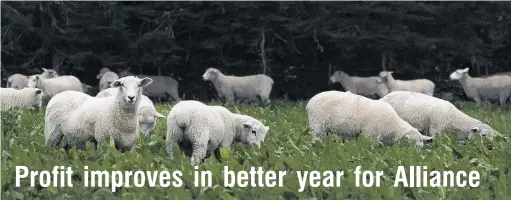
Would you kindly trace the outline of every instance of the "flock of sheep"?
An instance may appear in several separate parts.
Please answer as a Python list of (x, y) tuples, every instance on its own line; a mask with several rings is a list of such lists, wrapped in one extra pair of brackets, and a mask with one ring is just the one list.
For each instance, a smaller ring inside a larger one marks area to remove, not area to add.
[[(97, 144), (108, 143), (112, 137), (116, 148), (121, 151), (129, 151), (135, 143), (139, 131), (148, 136), (154, 129), (158, 118), (166, 118), (167, 122), (166, 148), (170, 158), (173, 157), (172, 147), (176, 142), (193, 163), (199, 163), (209, 154), (218, 152), (220, 147), (229, 148), (233, 142), (241, 142), (251, 146), (261, 146), (270, 128), (251, 116), (234, 113), (222, 106), (210, 106), (196, 100), (181, 100), (177, 94), (178, 83), (172, 77), (136, 75), (130, 74), (125, 71), (119, 75), (105, 68), (98, 74), (100, 92), (94, 96), (84, 93), (80, 80), (73, 76), (59, 76), (54, 70), (43, 69), (43, 73), (24, 78), (19, 75), (14, 75), (8, 78), (8, 88), (1, 88), (1, 103), (2, 111), (15, 107), (40, 107), (44, 98), (48, 100), (46, 107), (44, 132), (46, 144), (55, 147), (63, 145), (66, 150), (74, 146), (83, 150), (88, 141)], [(383, 71), (376, 77), (358, 77), (350, 76), (341, 71), (336, 71), (330, 78), (330, 82), (340, 82), (347, 91), (326, 91), (313, 96), (305, 106), (312, 136), (318, 137), (328, 134), (335, 134), (346, 141), (361, 136), (370, 136), (376, 142), (390, 145), (404, 137), (412, 141), (419, 147), (439, 133), (454, 132), (460, 140), (472, 140), (476, 135), (491, 138), (502, 135), (488, 125), (461, 112), (450, 102), (434, 97), (435, 84), (428, 79), (408, 80), (395, 80), (390, 71)], [(266, 75), (233, 76), (225, 75), (217, 69), (210, 68), (202, 76), (203, 80), (212, 82), (221, 98), (228, 102), (238, 100), (258, 101), (265, 105), (270, 104), (270, 95), (274, 81)], [(480, 78), (473, 78), (468, 75), (468, 68), (455, 70), (450, 76), (450, 80), (459, 80), (467, 95), (478, 103), (484, 100), (498, 99), (502, 105), (511, 97), (511, 73), (506, 73)], [(158, 113), (149, 97), (169, 97), (178, 101), (166, 116)], [(367, 98), (372, 95), (378, 95), (379, 99)]]

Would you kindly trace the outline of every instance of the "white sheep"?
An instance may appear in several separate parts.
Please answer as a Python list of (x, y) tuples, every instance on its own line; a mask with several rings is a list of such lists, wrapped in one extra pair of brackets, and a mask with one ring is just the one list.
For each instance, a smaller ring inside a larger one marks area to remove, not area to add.
[(103, 73), (111, 71), (109, 68), (105, 67), (103, 67), (102, 69), (101, 67), (99, 74), (103, 74)]
[(350, 92), (330, 91), (326, 91), (318, 94), (311, 98), (306, 106), (311, 134), (316, 137), (322, 136), (331, 133), (336, 135), (344, 140), (348, 140), (362, 136), (368, 136), (373, 138), (375, 142), (380, 142), (384, 144), (389, 145), (404, 137), (414, 142), (418, 146), (423, 146), (423, 141), (429, 140), (433, 137), (424, 136), (415, 128), (399, 117), (392, 107), (388, 103), (378, 100), (373, 100)]
[(58, 94), (53, 97), (48, 104), (45, 115), (45, 143), (55, 147), (59, 145), (64, 135), (66, 139), (66, 152), (70, 147), (75, 146), (79, 149), (84, 150), (88, 140), (96, 143), (96, 149), (98, 144), (109, 143), (111, 136), (114, 140), (115, 146), (119, 151), (124, 152), (130, 150), (135, 143), (138, 136), (138, 122), (137, 115), (138, 107), (141, 101), (142, 89), (147, 86), (153, 81), (149, 78), (140, 79), (132, 76), (128, 76), (115, 81), (112, 86), (118, 90), (117, 95), (103, 98), (92, 97), (84, 93), (73, 91), (65, 91)]
[(99, 79), (99, 90), (102, 91), (109, 88), (113, 82), (120, 78), (119, 77), (115, 72), (110, 71), (106, 71), (97, 75), (96, 78)]
[(350, 76), (346, 73), (342, 71), (335, 71), (330, 78), (331, 83), (339, 82), (343, 87), (346, 91), (350, 91), (352, 93), (357, 94), (368, 97), (378, 96), (380, 98), (386, 95), (389, 91), (385, 84), (376, 82), (379, 78), (375, 76), (369, 77), (364, 77)]
[(426, 135), (434, 136), (438, 134), (442, 134), (445, 131), (449, 131), (456, 134), (459, 140), (472, 140), (475, 135), (485, 136), (491, 139), (495, 135), (501, 135), (488, 125), (467, 115), (458, 109), (450, 102), (431, 96), (420, 93), (407, 91), (396, 91), (388, 94), (379, 100), (386, 102), (391, 105), (399, 116), (422, 133)]
[(270, 128), (254, 118), (246, 115), (234, 114), (224, 107), (220, 106), (209, 106), (198, 101), (187, 100), (180, 102), (173, 107), (169, 113), (167, 119), (167, 131), (166, 148), (170, 158), (173, 159), (173, 152), (172, 147), (175, 142), (179, 143), (179, 147), (189, 156), (192, 164), (199, 164), (210, 152), (218, 151), (220, 147), (229, 148), (236, 141), (246, 143), (250, 148), (254, 145), (260, 146), (260, 144), (265, 138)]
[[(146, 136), (150, 134), (149, 133), (153, 131), (156, 125), (156, 118), (165, 118), (167, 117), (157, 112), (152, 101), (146, 96), (142, 95), (138, 109), (138, 120), (141, 132)], [(109, 88), (107, 89), (102, 91), (97, 94), (96, 97), (102, 98), (112, 96), (116, 96), (118, 89), (116, 88)]]
[(179, 86), (179, 82), (173, 78), (169, 76), (162, 76), (144, 75), (140, 74), (136, 75), (130, 72), (131, 67), (126, 69), (119, 72), (119, 77), (124, 77), (130, 75), (140, 77), (148, 77), (152, 79), (153, 83), (146, 88), (144, 90), (143, 94), (149, 97), (162, 98), (168, 99), (172, 99), (172, 101), (177, 102), (181, 101), (178, 90)]
[(404, 80), (398, 80), (394, 79), (392, 75), (394, 73), (391, 71), (382, 71), (379, 75), (379, 79), (377, 79), (378, 84), (383, 82), (387, 87), (389, 91), (389, 92), (398, 91), (411, 91), (423, 93), (427, 95), (433, 96), (436, 85), (430, 80), (426, 79)]
[(258, 101), (262, 102), (264, 104), (270, 104), (270, 94), (274, 83), (273, 79), (266, 75), (262, 74), (253, 75), (245, 76), (231, 76), (225, 75), (216, 68), (208, 68), (205, 72), (202, 77), (204, 81), (208, 81), (212, 82), (214, 86), (217, 91), (219, 97), (223, 99), (226, 102), (232, 102), (236, 100), (247, 100), (255, 102)]
[(475, 101), (479, 106), (483, 100), (499, 100), (500, 105), (504, 105), (509, 97), (511, 99), (511, 76), (505, 74), (488, 76), (484, 78), (472, 77), (468, 74), (469, 68), (459, 69), (450, 74), (450, 79), (454, 81), (459, 81), (462, 86), (467, 97)]
[(12, 108), (28, 108), (33, 107), (37, 109), (41, 106), (42, 100), (42, 95), (43, 95), (41, 90), (36, 88), (24, 88), (20, 89), (8, 88), (0, 88), (1, 112), (6, 111)]
[(52, 97), (61, 92), (69, 90), (83, 92), (83, 88), (82, 84), (79, 79), (74, 76), (61, 76), (53, 78), (47, 79), (43, 79), (38, 75), (33, 75), (29, 77), (29, 81), (26, 87), (36, 88), (40, 88), (43, 92), (43, 105), (51, 99)]
[[(26, 87), (28, 84), (29, 79), (28, 76), (21, 74), (17, 74), (19, 73), (11, 75), (9, 78), (8, 78), (6, 86), (7, 88), (11, 88), (20, 89)], [(58, 75), (56, 71), (50, 69), (50, 70), (43, 68), (43, 73), (40, 74), (40, 77), (44, 79), (47, 79), (57, 77)]]

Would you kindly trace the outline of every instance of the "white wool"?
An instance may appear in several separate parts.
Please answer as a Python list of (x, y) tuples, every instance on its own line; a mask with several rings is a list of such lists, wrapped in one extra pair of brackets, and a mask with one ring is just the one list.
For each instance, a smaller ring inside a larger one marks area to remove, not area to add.
[(119, 79), (119, 77), (115, 72), (109, 71), (107, 71), (103, 73), (97, 75), (97, 79), (101, 79), (99, 81), (99, 90), (102, 91), (106, 89), (110, 88), (111, 84), (118, 79)]
[(268, 76), (263, 74), (259, 74), (246, 76), (233, 76), (225, 75), (216, 68), (208, 68), (202, 77), (204, 81), (208, 81), (212, 82), (220, 98), (227, 102), (231, 102), (237, 100), (261, 101), (264, 104), (270, 104), (270, 94), (274, 83), (273, 79)]
[(411, 91), (423, 93), (427, 95), (433, 96), (436, 85), (430, 80), (426, 79), (404, 80), (398, 80), (394, 79), (392, 75), (393, 71), (382, 71), (379, 76), (381, 77), (376, 81), (378, 82), (382, 82), (386, 85), (389, 90), (389, 92), (398, 91)]
[(11, 88), (0, 88), (1, 112), (6, 111), (12, 108), (28, 108), (32, 107), (39, 108), (42, 102), (42, 97), (43, 95), (41, 90), (36, 88), (23, 88), (18, 90)]
[(423, 146), (423, 140), (428, 140), (432, 138), (421, 135), (418, 130), (399, 117), (392, 107), (388, 103), (378, 100), (373, 100), (350, 92), (330, 91), (326, 91), (318, 94), (311, 98), (305, 107), (307, 111), (312, 135), (317, 137), (330, 133), (334, 134), (343, 139), (347, 140), (362, 136), (368, 136), (373, 138), (377, 142), (381, 142), (389, 145), (404, 137), (413, 140), (417, 146)]
[(509, 98), (511, 102), (511, 76), (505, 74), (488, 76), (481, 78), (476, 77), (474, 78), (468, 74), (469, 68), (464, 69), (459, 69), (450, 74), (450, 79), (459, 81), (462, 86), (467, 97), (473, 100), (478, 104), (481, 104), (482, 100), (499, 100), (500, 105), (504, 105)]
[(330, 78), (331, 83), (339, 82), (343, 87), (347, 91), (349, 91), (354, 94), (358, 94), (363, 96), (370, 97), (376, 96), (380, 98), (386, 95), (389, 91), (385, 84), (377, 82), (378, 78), (377, 76), (366, 77), (350, 76), (346, 73), (342, 71), (335, 71)]
[[(209, 106), (200, 102), (191, 100), (187, 100), (180, 102), (173, 107), (169, 113), (167, 119), (167, 134), (166, 147), (170, 158), (173, 158), (172, 146), (176, 142), (180, 144), (181, 149), (187, 153), (191, 160), (192, 164), (201, 162), (209, 153), (217, 150), (221, 147), (228, 148), (236, 141), (243, 142), (249, 146), (258, 145), (265, 139), (269, 128), (255, 118), (246, 115), (236, 114), (221, 106)], [(191, 149), (186, 147), (191, 145)]]
[(61, 76), (53, 78), (47, 79), (43, 79), (38, 75), (33, 75), (29, 77), (29, 81), (27, 87), (36, 88), (40, 88), (43, 92), (43, 101), (47, 101), (57, 94), (61, 92), (71, 90), (76, 91), (83, 92), (82, 84), (79, 79), (74, 76)]
[(484, 123), (467, 115), (458, 109), (450, 102), (434, 97), (420, 93), (405, 91), (396, 91), (388, 94), (379, 100), (389, 103), (400, 117), (414, 127), (424, 134), (434, 136), (437, 134), (442, 134), (447, 131), (457, 134), (459, 140), (469, 140), (474, 138), (474, 135), (479, 135), (491, 138), (495, 135), (499, 135), (499, 133), (494, 131), (491, 127)]

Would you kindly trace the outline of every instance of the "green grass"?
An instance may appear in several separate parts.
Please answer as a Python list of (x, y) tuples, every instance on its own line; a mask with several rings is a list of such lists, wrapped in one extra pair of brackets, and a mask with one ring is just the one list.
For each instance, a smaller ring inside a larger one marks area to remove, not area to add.
[[(453, 136), (447, 135), (438, 137), (422, 149), (401, 145), (382, 147), (373, 145), (365, 138), (342, 143), (334, 135), (315, 140), (309, 134), (304, 102), (292, 103), (276, 102), (271, 107), (263, 108), (247, 105), (228, 106), (231, 111), (250, 115), (257, 118), (270, 127), (270, 132), (260, 149), (247, 149), (244, 145), (235, 144), (229, 152), (222, 151), (226, 158), (216, 159), (212, 156), (200, 165), (200, 170), (210, 170), (213, 175), (213, 187), (194, 187), (193, 168), (186, 157), (176, 147), (174, 160), (169, 160), (165, 148), (166, 120), (159, 120), (154, 135), (144, 138), (140, 137), (135, 147), (129, 152), (121, 153), (108, 145), (103, 145), (95, 152), (90, 144), (87, 151), (77, 151), (73, 147), (68, 154), (63, 149), (57, 150), (44, 146), (44, 111), (16, 110), (2, 116), (2, 130), (1, 175), (2, 199), (71, 199), (75, 197), (83, 199), (238, 199), (411, 199), (508, 199), (511, 195), (511, 178), (509, 172), (511, 161), (511, 117), (509, 108), (482, 108), (470, 103), (463, 103), (459, 105), (462, 111), (487, 123), (507, 138), (491, 140), (477, 138), (475, 141), (460, 145)], [(182, 171), (183, 186), (179, 188), (141, 187), (122, 188), (120, 192), (112, 193), (109, 187), (83, 187), (83, 174), (85, 164), (90, 170), (151, 171)], [(430, 170), (479, 171), (482, 179), (478, 188), (458, 188), (454, 187), (436, 188), (417, 188), (393, 187), (397, 166), (424, 165)], [(235, 171), (248, 170), (252, 167), (261, 167), (265, 170), (286, 171), (283, 187), (266, 188), (262, 187), (224, 187), (222, 172), (224, 165)], [(52, 170), (54, 166), (70, 166), (74, 169), (73, 187), (30, 187), (29, 179), (22, 179), (20, 188), (15, 187), (15, 167), (19, 165), (27, 166), (31, 170)], [(307, 185), (303, 192), (298, 192), (299, 186), (296, 171), (345, 171), (339, 187), (312, 187)], [(356, 187), (353, 171), (359, 165), (365, 170), (380, 170), (384, 172), (381, 187)], [(156, 105), (159, 112), (166, 115), (172, 105)]]

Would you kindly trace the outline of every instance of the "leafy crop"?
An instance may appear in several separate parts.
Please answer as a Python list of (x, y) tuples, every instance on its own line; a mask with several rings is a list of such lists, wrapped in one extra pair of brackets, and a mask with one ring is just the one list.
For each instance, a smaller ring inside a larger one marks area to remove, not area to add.
[[(159, 120), (154, 134), (148, 137), (140, 137), (135, 147), (129, 152), (121, 153), (108, 144), (100, 146), (96, 152), (90, 143), (86, 151), (77, 151), (74, 147), (67, 153), (62, 149), (52, 149), (44, 145), (44, 110), (14, 110), (2, 115), (2, 130), (1, 175), (2, 199), (68, 199), (75, 197), (82, 199), (236, 199), (508, 199), (511, 194), (511, 178), (509, 172), (511, 165), (511, 144), (508, 139), (511, 134), (511, 117), (509, 109), (497, 107), (490, 108), (480, 107), (467, 103), (459, 105), (462, 111), (489, 124), (505, 136), (504, 139), (489, 140), (478, 138), (474, 141), (463, 144), (458, 143), (454, 136), (448, 134), (438, 137), (431, 143), (420, 149), (404, 145), (384, 146), (375, 146), (365, 138), (344, 142), (333, 136), (328, 136), (321, 139), (313, 139), (308, 132), (308, 121), (303, 102), (291, 103), (278, 102), (267, 108), (256, 107), (244, 104), (228, 106), (231, 111), (254, 116), (270, 127), (270, 132), (261, 148), (249, 149), (243, 145), (236, 144), (227, 152), (223, 150), (221, 159), (216, 159), (213, 155), (200, 165), (199, 169), (212, 171), (212, 187), (194, 187), (193, 168), (186, 157), (176, 148), (173, 160), (169, 160), (165, 148), (166, 120)], [(152, 171), (182, 171), (183, 186), (179, 188), (169, 187), (140, 187), (118, 188), (118, 192), (111, 193), (110, 187), (83, 187), (83, 167), (87, 165), (89, 170)], [(481, 184), (475, 188), (417, 188), (393, 187), (394, 180), (397, 166), (426, 165), (430, 170), (479, 171), (481, 175)], [(266, 171), (286, 171), (283, 187), (266, 188), (262, 187), (223, 187), (223, 173), (224, 165), (235, 171), (244, 170), (249, 171), (251, 167), (261, 167)], [(28, 178), (21, 181), (21, 187), (15, 187), (15, 167), (19, 165), (27, 166), (31, 170), (52, 170), (54, 166), (70, 166), (74, 169), (73, 187), (51, 187), (42, 188), (36, 181), (36, 187), (31, 187)], [(345, 171), (340, 187), (315, 187), (307, 186), (303, 192), (298, 192), (299, 186), (296, 171), (314, 171)], [(356, 187), (353, 171), (359, 165), (365, 170), (380, 170), (384, 172), (381, 187)], [(157, 104), (158, 112), (166, 114), (172, 106)]]

